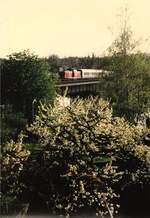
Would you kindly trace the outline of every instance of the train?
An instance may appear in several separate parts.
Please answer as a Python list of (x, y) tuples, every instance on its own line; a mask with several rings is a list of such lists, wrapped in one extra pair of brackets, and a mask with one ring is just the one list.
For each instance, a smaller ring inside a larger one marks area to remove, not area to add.
[(59, 75), (61, 79), (66, 79), (64, 80), (73, 79), (90, 79), (99, 78), (103, 75), (105, 74), (105, 75), (109, 73), (110, 72), (105, 70), (99, 69), (64, 69), (66, 70), (60, 69), (59, 71)]

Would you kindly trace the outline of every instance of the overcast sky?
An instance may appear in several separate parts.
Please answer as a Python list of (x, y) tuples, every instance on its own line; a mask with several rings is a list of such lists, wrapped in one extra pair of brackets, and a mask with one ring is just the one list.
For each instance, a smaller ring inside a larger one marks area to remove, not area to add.
[[(118, 31), (120, 18), (116, 16), (121, 12), (120, 8), (127, 6), (131, 15), (130, 18), (130, 24), (134, 33), (136, 38), (150, 38), (150, 0), (0, 0), (0, 57), (4, 57), (13, 52), (21, 51), (25, 49), (29, 49), (40, 56), (47, 56), (55, 53), (61, 57), (66, 56), (86, 56), (94, 53), (97, 55), (102, 55), (115, 38)], [(149, 43), (147, 43), (140, 46), (143, 51), (150, 52), (150, 48)]]

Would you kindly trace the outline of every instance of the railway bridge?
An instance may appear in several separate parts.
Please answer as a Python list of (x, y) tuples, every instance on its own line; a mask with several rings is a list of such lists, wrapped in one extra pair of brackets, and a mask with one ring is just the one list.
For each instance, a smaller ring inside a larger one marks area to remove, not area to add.
[(71, 97), (75, 97), (79, 95), (79, 96), (96, 95), (97, 91), (98, 91), (98, 87), (99, 81), (98, 79), (72, 79), (68, 80), (62, 80), (57, 83), (56, 87), (57, 87), (60, 94), (61, 94), (62, 96), (67, 88), (67, 95)]

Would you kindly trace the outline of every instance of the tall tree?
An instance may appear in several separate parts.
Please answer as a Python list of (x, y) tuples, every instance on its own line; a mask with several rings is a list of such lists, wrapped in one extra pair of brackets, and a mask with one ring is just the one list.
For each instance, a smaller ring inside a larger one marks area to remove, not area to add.
[(52, 101), (54, 97), (55, 93), (55, 89), (54, 87), (55, 83), (51, 72), (49, 66), (44, 59), (42, 59), (35, 55), (30, 53), (27, 49), (27, 51), (20, 52), (9, 55), (8, 58), (3, 61), (1, 69), (2, 83), (2, 104), (12, 104), (15, 110), (16, 111), (23, 112), (25, 116), (29, 119), (31, 119), (33, 110), (33, 105), (35, 101), (44, 100)]
[(111, 101), (117, 114), (122, 115), (129, 119), (134, 119), (135, 115), (147, 111), (150, 107), (150, 60), (146, 59), (145, 55), (139, 52), (136, 52), (137, 42), (133, 39), (133, 35), (131, 30), (126, 19), (125, 19), (124, 23), (118, 36), (109, 49), (109, 54), (111, 57), (111, 64), (110, 68), (112, 72), (109, 76), (104, 78), (100, 85), (101, 92), (103, 96)]

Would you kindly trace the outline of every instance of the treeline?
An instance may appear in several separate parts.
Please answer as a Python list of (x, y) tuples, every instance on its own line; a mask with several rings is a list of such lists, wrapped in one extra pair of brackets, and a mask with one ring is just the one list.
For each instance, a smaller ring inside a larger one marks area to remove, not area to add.
[(53, 72), (58, 72), (59, 68), (59, 67), (68, 68), (74, 68), (78, 69), (82, 68), (95, 69), (109, 69), (109, 65), (111, 64), (111, 57), (107, 56), (101, 57), (99, 57), (93, 54), (91, 56), (79, 57), (67, 57), (61, 58), (57, 55), (53, 55), (55, 54), (48, 56), (47, 60)]

